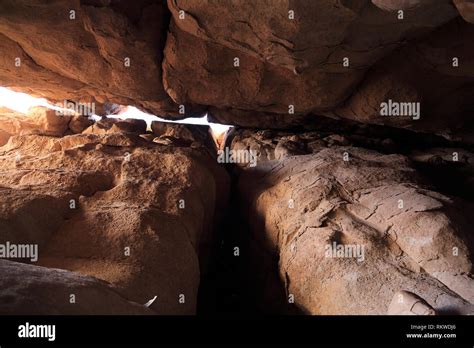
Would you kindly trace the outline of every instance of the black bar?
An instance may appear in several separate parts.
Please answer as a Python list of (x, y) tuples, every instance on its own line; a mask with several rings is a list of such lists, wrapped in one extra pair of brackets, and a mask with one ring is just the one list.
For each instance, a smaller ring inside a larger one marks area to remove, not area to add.
[[(474, 318), (469, 316), (310, 316), (281, 316), (246, 318), (216, 318), (176, 316), (2, 316), (0, 320), (0, 348), (19, 345), (96, 344), (124, 344), (134, 346), (141, 344), (215, 344), (235, 343), (282, 344), (288, 345), (305, 344), (405, 344), (430, 346), (441, 344), (451, 346), (459, 345), (473, 347), (474, 339)], [(55, 340), (51, 342), (46, 338), (18, 338), (19, 326), (27, 323), (39, 325), (55, 325)], [(407, 334), (421, 334), (430, 333), (456, 335), (456, 338), (407, 338)], [(422, 331), (412, 328), (412, 325), (427, 327)], [(452, 325), (443, 327), (438, 325)]]

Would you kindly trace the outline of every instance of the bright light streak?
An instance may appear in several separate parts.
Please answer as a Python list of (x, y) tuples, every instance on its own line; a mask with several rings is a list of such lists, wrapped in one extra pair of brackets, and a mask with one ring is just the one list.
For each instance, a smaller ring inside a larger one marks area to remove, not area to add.
[(29, 108), (33, 106), (39, 106), (52, 107), (45, 99), (41, 98), (36, 98), (24, 93), (15, 92), (4, 87), (0, 87), (0, 106), (2, 106), (18, 112), (26, 114)]
[[(228, 130), (231, 126), (207, 122), (207, 115), (201, 118), (188, 118), (181, 120), (168, 120), (143, 112), (132, 106), (128, 106), (125, 112), (115, 115), (107, 115), (111, 118), (127, 118), (142, 119), (146, 121), (149, 129), (152, 121), (158, 121), (175, 123), (208, 125), (211, 127), (213, 134), (217, 137)], [(16, 92), (0, 86), (0, 106), (2, 106), (18, 112), (26, 114), (31, 106), (42, 106), (57, 110), (61, 110), (62, 108), (49, 104), (45, 98), (36, 98), (24, 93)], [(92, 119), (99, 120), (98, 116), (94, 115)]]

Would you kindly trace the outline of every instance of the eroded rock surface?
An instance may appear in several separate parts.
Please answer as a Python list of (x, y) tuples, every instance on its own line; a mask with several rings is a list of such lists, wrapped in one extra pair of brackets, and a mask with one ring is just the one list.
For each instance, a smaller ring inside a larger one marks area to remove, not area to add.
[[(9, 0), (0, 4), (0, 81), (3, 86), (45, 97), (54, 102), (73, 101), (133, 105), (160, 116), (172, 118), (196, 117), (208, 112), (218, 122), (260, 128), (285, 128), (316, 123), (316, 115), (345, 117), (362, 122), (384, 124), (442, 134), (443, 121), (454, 115), (461, 122), (470, 122), (473, 79), (471, 75), (473, 51), (468, 39), (472, 36), (472, 2), (465, 0), (414, 0), (392, 1), (383, 0), (259, 1), (251, 6), (243, 0), (233, 2), (141, 0), (130, 3), (118, 0), (99, 1), (91, 0), (52, 1), (47, 3)], [(380, 101), (390, 97), (399, 102), (422, 102), (422, 122), (385, 118), (377, 114)], [(453, 66), (452, 58), (458, 58), (458, 67)]]
[[(165, 51), (164, 70), (165, 91), (178, 103), (191, 102), (210, 106), (209, 113), (214, 121), (256, 128), (286, 128), (296, 125), (309, 125), (317, 122), (316, 114), (348, 118), (366, 123), (384, 124), (446, 135), (464, 129), (463, 123), (469, 123), (474, 81), (471, 75), (472, 45), (467, 45), (473, 26), (456, 17), (458, 13), (451, 1), (373, 1), (375, 5), (368, 1), (296, 1), (260, 2), (255, 6), (246, 6), (238, 2), (233, 4), (170, 0), (168, 4), (173, 15)], [(396, 102), (421, 102), (421, 121), (414, 121), (408, 117), (381, 117), (380, 104), (391, 99)], [(404, 10), (400, 19), (397, 10)], [(459, 64), (452, 66), (455, 57)]]
[(412, 293), (405, 291), (400, 291), (395, 294), (389, 307), (387, 314), (392, 315), (435, 315), (436, 313), (433, 308), (420, 297)]
[[(25, 293), (37, 290), (40, 298), (54, 285), (58, 299), (36, 309), (50, 313), (99, 313), (109, 303), (115, 313), (195, 314), (200, 274), (206, 269), (215, 221), (226, 209), (229, 179), (223, 167), (234, 173), (240, 200), (233, 201), (252, 228), (254, 264), (266, 298), (263, 304), (294, 301), (293, 309), (312, 314), (339, 314), (432, 313), (468, 313), (474, 300), (472, 212), (473, 206), (474, 83), (473, 0), (261, 0), (257, 1), (159, 0), (54, 0), (50, 1), (4, 0), (0, 2), (0, 86), (44, 97), (56, 105), (90, 103), (87, 110), (104, 117), (96, 122), (82, 114), (63, 116), (44, 108), (33, 108), (26, 116), (0, 109), (0, 243), (35, 243), (41, 252), (36, 266), (4, 261), (0, 265), (8, 276), (0, 281), (0, 310), (24, 312), (34, 299)], [(108, 118), (128, 111), (128, 104), (165, 118), (208, 117), (212, 121), (255, 129), (238, 129), (212, 140), (209, 127), (153, 122), (149, 128), (145, 121)], [(414, 104), (419, 114), (381, 115), (383, 103)], [(62, 296), (71, 289), (90, 301), (74, 309), (61, 307)], [(408, 308), (388, 307), (396, 294), (409, 294)], [(228, 149), (244, 154), (242, 162), (220, 157), (227, 143)], [(343, 258), (325, 251), (328, 244), (357, 254)], [(30, 277), (25, 284), (14, 284), (15, 277), (24, 272)], [(18, 300), (8, 307), (1, 303), (18, 294)], [(157, 297), (148, 310), (140, 305)], [(447, 177), (456, 183), (443, 184)], [(271, 272), (278, 260), (278, 272)]]
[[(381, 124), (438, 134), (450, 139), (473, 142), (472, 135), (474, 131), (472, 120), (472, 97), (474, 93), (474, 49), (465, 43), (474, 35), (474, 26), (459, 19), (453, 21), (432, 33), (427, 38), (408, 45), (379, 62), (367, 75), (350, 99), (333, 113), (339, 116), (367, 123)], [(419, 103), (419, 114), (400, 116), (381, 116), (381, 104), (389, 102), (389, 100), (397, 102)]]
[(166, 7), (163, 1), (155, 1), (143, 0), (131, 2), (123, 1), (82, 1), (76, 0), (70, 1), (57, 0), (50, 2), (12, 1), (3, 1), (0, 5), (0, 42), (1, 52), (0, 79), (2, 86), (15, 88), (34, 95), (43, 96), (62, 104), (64, 100), (95, 102), (101, 103), (111, 101), (126, 105), (135, 105), (150, 111), (177, 114), (178, 111), (164, 91), (161, 82), (161, 65), (162, 49), (166, 36), (167, 22)]
[[(88, 315), (93, 314), (102, 315), (106, 314), (125, 315), (151, 315), (156, 313), (142, 305), (128, 301), (121, 296), (114, 287), (93, 277), (80, 275), (79, 274), (57, 269), (52, 269), (8, 261), (0, 260), (1, 283), (0, 300), (0, 314), (29, 315)], [(74, 295), (74, 303), (71, 303), (71, 295)]]
[(89, 127), (82, 131), (82, 133), (87, 134), (104, 134), (123, 133), (144, 134), (146, 133), (147, 125), (144, 120), (134, 119), (124, 119), (106, 118), (102, 118), (102, 119), (94, 123)]
[(1, 242), (39, 244), (39, 259), (36, 265), (63, 269), (105, 280), (114, 285), (118, 294), (128, 300), (143, 304), (157, 296), (150, 309), (159, 314), (191, 314), (195, 312), (200, 273), (200, 262), (205, 266), (207, 247), (216, 218), (215, 209), (226, 205), (227, 175), (208, 154), (206, 148), (161, 146), (145, 140), (138, 135), (127, 133), (101, 134), (80, 134), (56, 138), (34, 135), (13, 136), (6, 145), (0, 148), (1, 191), (0, 214)]
[[(279, 257), (280, 281), (284, 284), (287, 296), (293, 295), (296, 306), (305, 313), (320, 314), (385, 314), (395, 293), (402, 289), (421, 295), (439, 313), (462, 313), (474, 300), (471, 253), (473, 242), (468, 211), (472, 210), (472, 203), (435, 192), (425, 185), (407, 158), (400, 155), (385, 155), (374, 151), (344, 145), (344, 138), (336, 135), (331, 138), (318, 139), (313, 133), (309, 151), (301, 153), (294, 136), (280, 137), (273, 133), (257, 132), (243, 137), (234, 136), (231, 148), (235, 150), (255, 149), (258, 155), (257, 167), (243, 165), (239, 180), (239, 189), (254, 237), (265, 249)], [(341, 258), (327, 250), (337, 246), (349, 248), (353, 254)]]
[(68, 130), (69, 124), (71, 120), (71, 116), (58, 116), (54, 110), (43, 107), (34, 107), (29, 109), (27, 114), (18, 113), (8, 109), (3, 108), (0, 112), (0, 146), (6, 144), (12, 135), (19, 135), (34, 134), (47, 135), (59, 137), (65, 134)]

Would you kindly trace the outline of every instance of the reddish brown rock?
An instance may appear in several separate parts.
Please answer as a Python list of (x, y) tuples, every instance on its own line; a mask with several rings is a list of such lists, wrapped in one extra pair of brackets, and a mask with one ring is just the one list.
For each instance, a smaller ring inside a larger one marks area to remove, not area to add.
[[(220, 108), (231, 108), (279, 113), (292, 117), (289, 113), (296, 114), (307, 113), (315, 109), (328, 108), (341, 102), (362, 76), (361, 72), (354, 72), (341, 79), (342, 74), (321, 71), (313, 69), (304, 74), (296, 75), (290, 70), (266, 63), (246, 53), (204, 40), (199, 40), (172, 24), (165, 51), (164, 72), (164, 82), (166, 91), (177, 104), (194, 103), (214, 106)], [(234, 67), (234, 57), (239, 57), (239, 67)], [(289, 105), (293, 105), (294, 110), (289, 109)], [(326, 93), (329, 89), (333, 93)]]
[[(428, 121), (413, 128), (440, 134), (444, 125), (438, 125), (439, 114), (453, 107), (452, 114), (463, 122), (470, 118), (463, 110), (472, 92), (466, 85), (472, 83), (470, 73), (462, 81), (439, 69), (443, 64), (438, 58), (454, 48), (469, 56), (468, 48), (459, 47), (468, 41), (469, 34), (460, 34), (443, 28), (460, 13), (469, 21), (470, 2), (457, 0), (454, 6), (451, 0), (427, 1), (423, 0), (297, 1), (262, 1), (252, 6), (241, 0), (232, 4), (174, 0), (164, 1), (142, 0), (128, 4), (122, 1), (54, 1), (48, 5), (9, 0), (1, 3), (0, 42), (0, 75), (3, 85), (61, 103), (65, 100), (97, 103), (98, 113), (105, 114), (104, 104), (112, 103), (135, 106), (164, 117), (177, 118), (200, 116), (211, 107), (211, 119), (231, 124), (262, 128), (285, 128), (317, 122), (313, 114), (338, 115), (364, 122), (375, 122), (371, 117), (372, 102), (386, 95), (425, 99), (446, 100), (440, 109), (429, 100), (425, 109)], [(418, 50), (420, 44), (411, 45), (401, 54), (393, 52), (423, 37), (433, 41), (442, 38), (434, 47)], [(432, 84), (428, 73), (434, 63), (438, 82)], [(406, 122), (385, 120), (377, 123), (406, 127)], [(380, 63), (389, 68), (390, 72), (380, 72)], [(415, 86), (404, 81), (405, 77), (415, 80)], [(466, 57), (460, 57), (462, 66), (466, 67)], [(171, 12), (172, 17), (170, 25), (166, 6)], [(404, 10), (402, 19), (395, 10)], [(459, 68), (456, 76), (460, 77), (464, 68)], [(186, 113), (178, 112), (183, 105)], [(437, 61), (429, 60), (432, 54)], [(433, 109), (438, 114), (430, 116)]]
[[(57, 269), (52, 269), (8, 261), (0, 260), (0, 269), (2, 276), (0, 280), (1, 287), (0, 296), (0, 314), (5, 315), (152, 315), (156, 313), (142, 305), (129, 301), (121, 296), (114, 287), (107, 283), (92, 277)], [(71, 303), (72, 294), (75, 302)]]
[(61, 103), (65, 100), (105, 103), (109, 101), (125, 105), (134, 105), (153, 112), (177, 113), (177, 107), (172, 104), (161, 84), (161, 57), (167, 23), (164, 2), (141, 0), (128, 4), (122, 1), (56, 1), (45, 3), (32, 3), (28, 1), (1, 1), (0, 44), (1, 59), (0, 78), (4, 87), (9, 87)]
[[(239, 180), (240, 195), (243, 201), (242, 208), (247, 214), (254, 238), (270, 253), (275, 254), (279, 261), (280, 280), (286, 290), (286, 297), (293, 295), (296, 306), (305, 313), (318, 314), (386, 314), (390, 302), (396, 292), (402, 289), (421, 295), (439, 313), (463, 313), (474, 301), (471, 252), (474, 242), (470, 228), (472, 222), (468, 213), (472, 208), (471, 203), (426, 189), (421, 178), (405, 157), (400, 155), (383, 155), (374, 151), (341, 145), (345, 139), (313, 140), (313, 146), (301, 156), (298, 149), (287, 145), (297, 139), (270, 136), (259, 131), (244, 142), (236, 136), (231, 140), (233, 151), (252, 150), (258, 154), (257, 167), (243, 165)], [(285, 148), (286, 154), (278, 155), (278, 146)], [(340, 257), (336, 252), (339, 246), (345, 253)]]
[[(412, 38), (415, 33), (427, 32), (457, 16), (450, 0), (430, 1), (421, 1), (425, 6), (415, 8), (407, 14), (409, 20), (401, 21), (391, 13), (382, 12), (368, 0), (354, 1), (338, 1), (334, 0), (314, 1), (261, 1), (250, 7), (244, 0), (236, 1), (231, 5), (224, 2), (213, 3), (202, 1), (168, 0), (168, 6), (172, 13), (174, 21), (180, 29), (202, 40), (216, 43), (253, 56), (264, 62), (274, 65), (284, 67), (291, 71), (295, 70), (299, 73), (316, 68), (325, 71), (345, 72), (345, 79), (351, 72), (344, 69), (339, 59), (352, 57), (351, 69), (369, 66), (405, 39)], [(397, 1), (405, 8), (415, 0)], [(390, 3), (382, 0), (378, 2)]]
[(27, 117), (39, 128), (42, 135), (59, 136), (64, 135), (68, 128), (69, 121), (71, 120), (71, 116), (63, 115), (54, 110), (43, 107), (33, 107), (28, 110)]
[(91, 126), (94, 122), (88, 117), (79, 115), (80, 116), (75, 115), (77, 116), (72, 116), (71, 120), (69, 123), (69, 129), (73, 132), (71, 133), (77, 134), (81, 133), (86, 129)]
[(415, 294), (405, 291), (400, 291), (395, 294), (389, 307), (387, 314), (392, 315), (435, 315), (436, 313), (434, 309), (423, 299)]
[(43, 107), (34, 107), (29, 109), (28, 113), (24, 114), (5, 109), (0, 113), (0, 146), (7, 143), (11, 136), (18, 135), (34, 134), (56, 136), (58, 137), (64, 135), (68, 129), (68, 127), (71, 117), (69, 116), (61, 116), (54, 110)]
[(96, 122), (82, 132), (85, 134), (105, 134), (122, 133), (126, 133), (145, 134), (147, 126), (145, 120), (135, 119), (127, 119), (105, 118), (105, 117), (100, 120)]
[(157, 143), (161, 143), (165, 142), (176, 145), (183, 146), (190, 146), (194, 147), (205, 146), (212, 157), (215, 157), (216, 151), (216, 146), (215, 139), (213, 139), (213, 135), (209, 126), (205, 125), (196, 125), (172, 123), (168, 122), (153, 121), (151, 127), (153, 134), (157, 136), (153, 141)]
[(225, 205), (227, 185), (227, 175), (207, 153), (188, 147), (166, 147), (147, 142), (138, 135), (115, 133), (108, 135), (84, 134), (55, 138), (32, 135), (14, 137), (0, 150), (1, 186), (0, 210), (1, 242), (24, 243), (37, 243), (39, 247), (38, 265), (54, 268), (59, 268), (102, 279), (114, 285), (121, 296), (137, 303), (144, 303), (157, 296), (156, 300), (150, 308), (160, 314), (191, 314), (195, 312), (200, 273), (200, 263), (206, 265), (206, 254), (216, 216), (215, 209)]
[(457, 8), (460, 14), (463, 18), (465, 20), (470, 23), (474, 24), (474, 1), (470, 0), (453, 0), (453, 1)]
[[(33, 109), (27, 117), (0, 110), (0, 242), (37, 243), (40, 249), (39, 267), (1, 261), (7, 277), (0, 279), (0, 310), (24, 312), (35, 299), (22, 293), (36, 291), (41, 299), (52, 286), (56, 298), (37, 308), (38, 313), (104, 313), (102, 305), (113, 306), (111, 313), (142, 313), (142, 304), (157, 296), (147, 313), (194, 314), (201, 275), (207, 268), (212, 231), (218, 216), (225, 213), (229, 181), (221, 163), (238, 175), (241, 206), (252, 230), (253, 273), (264, 282), (265, 304), (294, 301), (297, 309), (310, 314), (465, 313), (474, 300), (472, 216), (472, 170), (474, 67), (472, 1), (466, 0), (260, 0), (249, 5), (249, 1), (117, 0), (85, 0), (36, 2), (4, 0), (0, 4), (0, 79), (3, 86), (45, 97), (55, 104), (90, 102), (97, 115), (121, 114), (130, 104), (168, 119), (207, 115), (214, 121), (256, 129), (236, 130), (216, 140), (220, 150), (218, 155), (208, 127), (157, 122), (151, 123), (151, 133), (143, 120), (102, 119), (95, 123), (81, 113), (66, 118), (44, 108)], [(420, 115), (382, 116), (381, 104), (387, 102), (420, 104)], [(76, 312), (61, 307), (65, 290), (73, 289), (91, 303), (78, 305)], [(363, 254), (343, 257), (325, 255), (325, 247), (334, 243), (348, 253), (363, 247)], [(231, 161), (222, 154), (226, 144), (242, 155), (241, 161)], [(14, 283), (22, 272), (29, 276), (25, 284)], [(407, 295), (400, 307), (390, 300)], [(8, 307), (11, 296), (21, 295)], [(448, 178), (456, 184), (439, 183)]]
[[(467, 40), (474, 35), (474, 27), (458, 19), (441, 28), (425, 39), (409, 45), (378, 63), (350, 99), (343, 106), (328, 114), (352, 119), (362, 122), (388, 125), (439, 134), (451, 139), (472, 142), (471, 97), (474, 93), (474, 50), (471, 45), (466, 44)], [(381, 116), (381, 105), (390, 101), (397, 103), (419, 103), (420, 111), (418, 120), (415, 116)]]
[[(405, 20), (399, 20), (396, 14), (381, 11), (369, 2), (298, 1), (294, 2), (282, 1), (270, 4), (259, 2), (258, 6), (237, 5), (233, 8), (224, 3), (210, 4), (204, 1), (189, 2), (176, 0), (169, 0), (168, 4), (173, 15), (173, 20), (165, 49), (164, 72), (163, 78), (165, 89), (176, 103), (197, 103), (211, 106), (211, 117), (218, 121), (245, 126), (278, 127), (311, 122), (311, 117), (303, 117), (312, 112), (316, 113), (332, 109), (343, 102), (357, 87), (369, 67), (398, 47), (401, 43), (426, 33), (456, 17), (455, 9), (449, 1), (430, 2), (407, 11)], [(271, 122), (271, 118), (279, 120), (278, 126)], [(288, 11), (294, 11), (295, 18), (291, 19)], [(343, 64), (346, 57), (348, 65)]]

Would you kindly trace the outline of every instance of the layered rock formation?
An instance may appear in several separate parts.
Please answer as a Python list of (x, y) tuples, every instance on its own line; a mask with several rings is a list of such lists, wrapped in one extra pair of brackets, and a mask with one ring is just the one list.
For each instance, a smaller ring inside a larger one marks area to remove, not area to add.
[[(322, 1), (261, 1), (251, 6), (243, 0), (229, 4), (225, 2), (141, 0), (131, 3), (118, 0), (96, 1), (58, 1), (30, 5), (28, 1), (3, 1), (0, 7), (1, 60), (0, 77), (2, 85), (45, 97), (56, 103), (66, 100), (133, 105), (165, 117), (201, 116), (207, 109), (213, 119), (219, 122), (259, 128), (281, 128), (316, 123), (314, 114), (348, 118), (363, 122), (385, 124), (451, 136), (460, 129), (446, 129), (445, 119), (454, 115), (459, 123), (470, 122), (472, 87), (472, 45), (467, 44), (471, 35), (471, 1), (459, 0), (355, 1), (326, 0)], [(379, 104), (390, 99), (399, 102), (421, 102), (421, 121), (415, 122), (407, 118), (380, 117)]]
[[(368, 2), (361, 1), (357, 2), (350, 1), (334, 4), (330, 1), (318, 2), (260, 2), (258, 8), (241, 6), (238, 10), (232, 10), (224, 3), (211, 5), (206, 2), (169, 1), (173, 19), (165, 50), (164, 73), (165, 90), (178, 103), (193, 102), (212, 106), (210, 112), (213, 119), (221, 122), (262, 128), (271, 127), (286, 127), (296, 124), (310, 124), (312, 120), (311, 113), (327, 113), (343, 103), (349, 95), (359, 91), (360, 82), (366, 79), (366, 71), (381, 58), (401, 46), (403, 42), (423, 35), (455, 18), (456, 12), (450, 1), (424, 2), (418, 6), (400, 6), (407, 11), (401, 19), (394, 12), (383, 12)], [(342, 116), (365, 122), (409, 125), (423, 130), (419, 123), (408, 122), (404, 119), (396, 121), (380, 117), (377, 102), (373, 104), (378, 114), (369, 116), (357, 109), (350, 115)], [(417, 57), (417, 50), (408, 48), (405, 53), (384, 66), (397, 77), (397, 66), (415, 60), (429, 72), (432, 65)], [(389, 95), (386, 91), (383, 97), (404, 101), (416, 101), (417, 94)], [(456, 56), (462, 56), (462, 66), (470, 65), (468, 53), (456, 52)], [(450, 58), (442, 56), (437, 61), (444, 59), (445, 70), (449, 71)], [(423, 115), (432, 120), (431, 110), (423, 105)], [(371, 93), (379, 93), (377, 84), (371, 84), (376, 90)], [(384, 86), (389, 92), (393, 83)], [(467, 40), (454, 34), (459, 41)], [(411, 74), (414, 79), (420, 74)], [(467, 44), (464, 50), (470, 50)], [(413, 70), (420, 69), (414, 65)], [(193, 60), (185, 59), (192, 56)]]
[[(68, 270), (76, 273), (93, 276), (113, 284), (118, 295), (125, 299), (142, 304), (157, 296), (150, 309), (159, 314), (191, 314), (195, 312), (200, 273), (200, 262), (205, 268), (207, 251), (216, 217), (216, 206), (224, 207), (226, 202), (227, 178), (225, 171), (218, 167), (205, 144), (192, 146), (164, 146), (144, 140), (138, 134), (118, 132), (119, 127), (105, 134), (91, 134), (87, 130), (82, 134), (54, 137), (39, 135), (17, 135), (10, 138), (7, 144), (0, 148), (1, 188), (2, 192), (0, 210), (1, 243), (38, 244), (39, 254), (37, 265)], [(120, 306), (109, 311), (103, 306), (88, 313), (120, 313)], [(84, 306), (81, 310), (67, 309), (69, 304), (64, 302), (63, 313), (88, 312)], [(34, 280), (27, 288), (41, 290), (49, 284), (37, 284)], [(74, 281), (65, 276), (61, 287), (74, 287)], [(58, 302), (51, 311), (61, 311)], [(31, 268), (31, 272), (50, 273)], [(79, 301), (87, 301), (92, 292)], [(12, 289), (12, 293), (25, 291)], [(58, 282), (59, 275), (53, 275)]]
[[(243, 247), (264, 311), (319, 314), (471, 313), (474, 300), (472, 212), (473, 196), (474, 93), (473, 0), (299, 0), (223, 1), (189, 0), (57, 0), (49, 1), (0, 1), (0, 86), (42, 97), (55, 105), (90, 103), (86, 111), (65, 115), (42, 107), (30, 109), (27, 115), (0, 110), (0, 243), (38, 244), (40, 257), (33, 266), (23, 259), (0, 260), (0, 313), (96, 314), (195, 314), (200, 283), (213, 254), (223, 253), (215, 232), (247, 238), (244, 226), (251, 228), (249, 250)], [(121, 113), (129, 105), (171, 120), (208, 115), (209, 120), (241, 127), (215, 140), (208, 127), (104, 117), (94, 122), (91, 111), (101, 116)], [(222, 227), (215, 223), (223, 213), (230, 219)], [(15, 283), (20, 273), (27, 275), (25, 283)], [(77, 304), (69, 303), (69, 293), (76, 293)], [(397, 306), (398, 294), (409, 301)], [(237, 194), (228, 200), (231, 185)], [(31, 307), (36, 298), (45, 305)], [(232, 175), (232, 186), (225, 169)]]
[(0, 80), (2, 85), (60, 102), (67, 100), (94, 102), (102, 103), (108, 101), (126, 105), (137, 105), (146, 110), (168, 112), (178, 114), (177, 110), (164, 90), (161, 83), (161, 59), (167, 25), (166, 7), (162, 1), (100, 1), (58, 0), (53, 2), (3, 1), (0, 5), (0, 35), (1, 57)]

